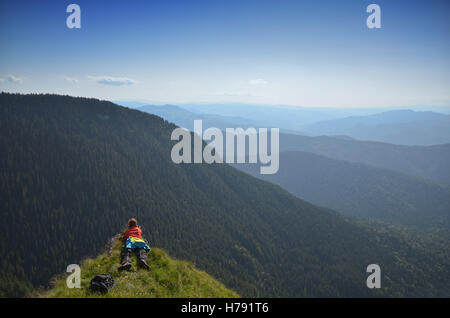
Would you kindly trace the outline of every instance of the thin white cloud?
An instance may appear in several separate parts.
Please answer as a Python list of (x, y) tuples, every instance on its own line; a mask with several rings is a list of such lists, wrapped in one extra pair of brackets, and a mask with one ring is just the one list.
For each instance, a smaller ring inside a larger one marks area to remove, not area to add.
[(231, 92), (222, 92), (224, 93), (210, 94), (210, 96), (228, 97), (257, 97), (257, 95), (247, 93)]
[(66, 76), (67, 77), (64, 77), (65, 80), (72, 83), (79, 83), (79, 80), (78, 79)]
[(256, 79), (252, 79), (248, 81), (248, 84), (253, 85), (264, 85), (269, 83), (265, 80), (260, 78)]
[(23, 82), (23, 78), (17, 77), (11, 74), (10, 74), (5, 77), (7, 78), (0, 78), (0, 82), (17, 83), (21, 83)]
[(89, 79), (96, 82), (97, 83), (105, 85), (117, 86), (128, 85), (133, 85), (137, 83), (137, 81), (129, 78), (123, 77), (100, 76), (99, 76), (88, 76)]

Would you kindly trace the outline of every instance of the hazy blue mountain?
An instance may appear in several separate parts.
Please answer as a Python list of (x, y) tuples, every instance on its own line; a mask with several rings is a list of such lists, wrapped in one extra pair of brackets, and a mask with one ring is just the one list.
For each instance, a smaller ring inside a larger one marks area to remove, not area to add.
[(323, 136), (319, 137), (312, 137), (289, 134), (280, 134), (280, 151), (301, 151), (314, 153), (336, 159), (352, 162), (361, 163), (398, 171), (411, 175), (422, 177), (438, 182), (445, 185), (450, 185), (450, 144), (430, 146), (407, 146), (376, 142), (368, 142)]
[[(408, 107), (401, 107), (397, 109), (410, 109), (416, 111), (429, 111), (444, 114), (450, 114), (450, 107), (448, 106), (434, 106), (420, 105), (416, 105), (418, 106)], [(394, 110), (396, 109), (387, 109), (384, 111)]]
[[(364, 163), (378, 167), (399, 171), (413, 176), (417, 176), (436, 181), (445, 185), (450, 185), (450, 144), (430, 146), (407, 146), (378, 142), (360, 141), (344, 135), (311, 137), (297, 134), (280, 133), (280, 151), (301, 151), (314, 153), (337, 159), (351, 162)], [(146, 112), (158, 115), (169, 121), (186, 128), (192, 130), (194, 119), (202, 119), (205, 127), (217, 127), (223, 129), (230, 127), (259, 127), (258, 123), (239, 117), (232, 117), (217, 115), (194, 113), (177, 106), (170, 105), (162, 106), (153, 106), (149, 105), (138, 109)], [(414, 111), (407, 113), (413, 117), (417, 115)], [(429, 113), (430, 117), (435, 117), (436, 113)], [(437, 117), (442, 116), (437, 113)], [(378, 116), (373, 119), (377, 120)]]
[(141, 107), (148, 104), (148, 102), (139, 101), (129, 100), (122, 100), (120, 101), (112, 101), (112, 102), (125, 107), (132, 108), (136, 108)]
[(307, 125), (302, 127), (304, 131), (311, 135), (346, 135), (361, 140), (367, 140), (384, 142), (407, 145), (430, 145), (450, 143), (450, 115), (442, 114), (429, 111), (422, 112), (418, 112), (410, 110), (397, 110), (365, 116), (356, 116), (323, 121)]
[(280, 167), (278, 173), (271, 175), (261, 175), (257, 166), (253, 164), (238, 164), (234, 166), (256, 177), (278, 184), (298, 197), (319, 205), (328, 207), (350, 215), (373, 218), (397, 224), (425, 227), (435, 226), (449, 228), (450, 224), (450, 189), (421, 179), (390, 170), (369, 166), (365, 164), (347, 162), (305, 152), (282, 152), (280, 156)]
[(305, 125), (314, 124), (318, 122), (332, 120), (338, 120), (352, 116), (362, 117), (375, 115), (388, 112), (401, 112), (408, 108), (412, 112), (433, 112), (441, 114), (450, 114), (450, 107), (417, 106), (411, 107), (388, 107), (366, 108), (343, 108), (321, 107), (303, 107), (280, 105), (263, 105), (239, 103), (221, 103), (217, 104), (181, 104), (180, 107), (195, 113), (212, 114), (226, 116), (236, 116), (253, 120), (262, 123), (267, 127), (277, 127), (281, 129), (296, 131), (306, 134), (308, 133), (304, 128)]
[(229, 103), (225, 104), (184, 104), (179, 106), (192, 112), (206, 114), (212, 114), (224, 116), (236, 116), (248, 119), (258, 123), (258, 126), (270, 128), (280, 128), (280, 130), (288, 130), (301, 132), (302, 128), (305, 124), (312, 123), (322, 120), (333, 119), (351, 115), (352, 113), (346, 110), (333, 109), (329, 108), (314, 108), (298, 107), (278, 105), (256, 105), (236, 103)]
[(244, 128), (251, 127), (258, 127), (258, 123), (251, 120), (239, 117), (224, 116), (208, 114), (201, 114), (188, 111), (178, 106), (172, 105), (157, 106), (153, 105), (147, 105), (137, 108), (138, 110), (159, 116), (170, 122), (175, 124), (178, 126), (183, 127), (192, 131), (193, 130), (194, 120), (203, 120), (203, 129), (210, 127), (216, 127), (223, 130), (227, 128), (231, 128), (240, 127)]

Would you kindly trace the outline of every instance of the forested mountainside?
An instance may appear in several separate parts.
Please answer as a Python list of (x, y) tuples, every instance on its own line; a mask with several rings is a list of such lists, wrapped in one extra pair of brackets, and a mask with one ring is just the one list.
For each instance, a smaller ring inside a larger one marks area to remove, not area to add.
[[(63, 272), (68, 264), (77, 263), (84, 257), (99, 254), (106, 240), (121, 230), (130, 216), (136, 216), (143, 226), (145, 236), (153, 246), (163, 248), (176, 258), (188, 260), (243, 296), (449, 296), (449, 259), (431, 251), (423, 250), (386, 232), (381, 233), (356, 223), (334, 211), (317, 207), (290, 194), (278, 186), (259, 180), (225, 164), (174, 164), (170, 159), (172, 125), (158, 117), (122, 107), (106, 101), (53, 95), (25, 95), (1, 93), (0, 98), (0, 212), (3, 220), (0, 229), (6, 239), (0, 243), (0, 283), (2, 296), (22, 296), (33, 286), (46, 284), (52, 275)], [(372, 290), (365, 286), (367, 264), (380, 264), (383, 275), (383, 288)]]
[(280, 153), (280, 168), (276, 174), (260, 174), (259, 166), (252, 164), (237, 164), (233, 166), (254, 176), (277, 184), (298, 197), (321, 206), (325, 206), (350, 215), (372, 218), (400, 225), (406, 225), (424, 229), (430, 229), (434, 227), (450, 229), (450, 189), (418, 177), (409, 176), (399, 172), (358, 163), (353, 163), (304, 152), (293, 151)]
[(325, 136), (315, 137), (311, 137), (289, 134), (280, 134), (280, 151), (298, 151), (309, 152), (325, 156), (330, 158), (352, 162), (363, 163), (377, 167), (389, 169), (424, 178), (448, 186), (450, 185), (450, 144), (446, 144), (430, 146), (407, 146), (378, 142), (360, 141), (348, 139)]

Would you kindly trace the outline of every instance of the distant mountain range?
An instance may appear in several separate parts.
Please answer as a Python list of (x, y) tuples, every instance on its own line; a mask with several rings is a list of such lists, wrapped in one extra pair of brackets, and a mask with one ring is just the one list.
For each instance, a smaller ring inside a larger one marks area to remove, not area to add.
[(450, 143), (450, 115), (442, 114), (429, 111), (425, 112), (417, 112), (410, 110), (397, 110), (365, 116), (356, 116), (323, 121), (303, 126), (301, 129), (311, 135), (346, 135), (359, 140), (367, 140), (406, 145), (432, 145)]
[[(358, 141), (346, 136), (320, 137), (313, 137), (281, 133), (280, 138), (280, 171), (273, 175), (260, 175), (259, 165), (242, 164), (236, 167), (259, 178), (278, 184), (298, 197), (319, 205), (326, 206), (350, 215), (374, 218), (398, 224), (420, 226), (418, 227), (441, 226), (448, 229), (450, 214), (450, 166), (450, 145), (426, 146), (404, 146), (378, 142)], [(187, 128), (192, 130), (193, 119), (203, 119), (206, 127), (211, 126), (220, 128), (241, 126), (247, 128), (244, 119), (217, 115), (195, 114), (175, 106), (146, 106), (139, 109), (167, 118), (179, 124), (185, 123)], [(399, 111), (370, 116), (373, 122), (406, 122), (426, 116), (430, 119), (438, 119), (445, 115), (429, 112), (423, 113)], [(431, 206), (429, 202), (440, 202)]]
[(336, 119), (345, 116), (349, 116), (353, 114), (351, 111), (326, 108), (313, 108), (295, 107), (279, 105), (253, 105), (234, 103), (228, 104), (212, 104), (208, 105), (188, 104), (179, 106), (191, 112), (199, 114), (211, 114), (223, 116), (237, 116), (242, 118), (251, 119), (251, 121), (258, 123), (258, 126), (270, 128), (273, 127), (280, 128), (280, 130), (287, 130), (301, 132), (304, 125), (323, 120)]
[(225, 104), (199, 105), (193, 104), (178, 106), (171, 105), (161, 106), (146, 106), (137, 108), (143, 111), (156, 114), (170, 121), (189, 129), (194, 119), (202, 119), (213, 127), (223, 128), (228, 127), (273, 127), (278, 128), (283, 132), (308, 136), (337, 136), (341, 138), (353, 139), (365, 141), (375, 141), (403, 145), (433, 145), (450, 143), (450, 115), (429, 111), (393, 110), (375, 114), (376, 109), (352, 109), (308, 108), (284, 106), (264, 106), (241, 104)]
[(239, 117), (225, 116), (209, 114), (199, 114), (188, 111), (178, 106), (172, 105), (157, 106), (151, 105), (145, 105), (136, 109), (162, 117), (168, 121), (186, 129), (193, 130), (194, 120), (203, 120), (203, 127), (216, 127), (223, 130), (229, 127), (240, 127), (244, 128), (253, 127), (258, 127), (258, 123), (248, 119)]
[[(430, 146), (407, 146), (378, 142), (360, 141), (344, 135), (312, 137), (284, 132), (280, 134), (280, 151), (300, 151), (313, 153), (336, 159), (357, 163), (363, 163), (377, 167), (389, 169), (435, 181), (444, 185), (450, 185), (450, 144)], [(216, 127), (222, 129), (229, 127), (271, 127), (269, 126), (260, 126), (258, 122), (239, 117), (212, 115), (201, 113), (197, 114), (176, 106), (145, 106), (137, 109), (160, 116), (169, 121), (192, 131), (194, 119), (203, 119), (203, 128), (210, 127)], [(441, 114), (425, 113), (432, 118), (440, 118)], [(419, 114), (407, 112), (412, 117), (416, 118)], [(374, 120), (381, 120), (378, 115)]]

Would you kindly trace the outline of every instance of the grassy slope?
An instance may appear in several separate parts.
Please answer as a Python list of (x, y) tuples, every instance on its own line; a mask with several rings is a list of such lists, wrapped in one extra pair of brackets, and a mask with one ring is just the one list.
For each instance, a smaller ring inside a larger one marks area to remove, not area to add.
[[(66, 277), (70, 274), (65, 274), (55, 278), (50, 290), (43, 292), (38, 292), (32, 296), (41, 297), (71, 298), (82, 297), (117, 297), (121, 298), (132, 297), (154, 297), (163, 298), (167, 297), (178, 298), (209, 297), (240, 297), (237, 293), (229, 289), (206, 273), (197, 269), (190, 262), (172, 259), (165, 251), (153, 247), (148, 254), (148, 262), (151, 268), (149, 272), (138, 268), (136, 258), (133, 254), (133, 267), (131, 272), (118, 272), (117, 268), (119, 264), (121, 241), (116, 237), (111, 240), (109, 250), (96, 258), (83, 261), (81, 265), (81, 289), (70, 289), (66, 287)], [(113, 276), (116, 284), (106, 295), (92, 292), (88, 289), (90, 280), (96, 275), (105, 273)]]

